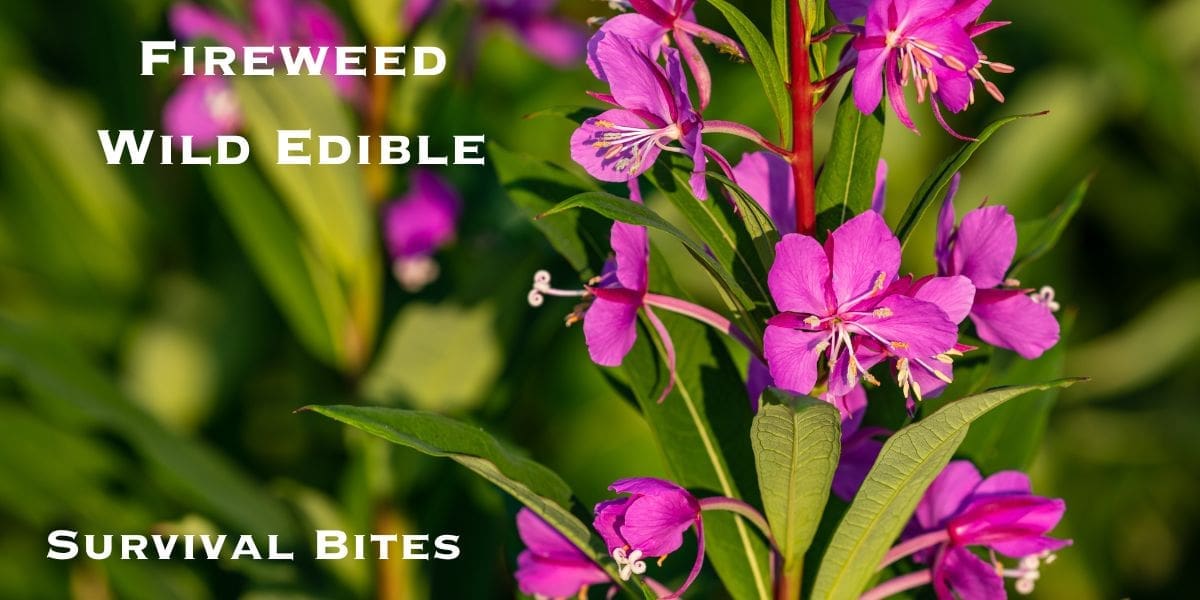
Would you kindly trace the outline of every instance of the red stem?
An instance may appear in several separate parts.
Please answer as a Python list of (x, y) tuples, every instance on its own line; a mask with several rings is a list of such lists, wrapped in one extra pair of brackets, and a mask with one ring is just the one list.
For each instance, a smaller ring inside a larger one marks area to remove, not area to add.
[(809, 72), (810, 53), (808, 37), (799, 1), (789, 1), (789, 54), (793, 141), (790, 157), (791, 167), (796, 197), (797, 232), (811, 236), (815, 227), (815, 205), (813, 151), (813, 116), (812, 85)]

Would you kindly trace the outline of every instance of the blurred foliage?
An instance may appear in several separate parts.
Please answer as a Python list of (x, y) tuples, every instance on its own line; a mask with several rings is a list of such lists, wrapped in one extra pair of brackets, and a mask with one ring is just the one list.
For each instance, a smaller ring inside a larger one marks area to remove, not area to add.
[[(446, 170), (468, 203), (457, 244), (439, 255), (442, 277), (419, 295), (406, 294), (390, 280), (362, 173), (350, 169), (275, 169), (268, 145), (256, 144), (257, 163), (243, 169), (104, 165), (94, 130), (159, 127), (161, 104), (177, 83), (175, 76), (138, 77), (138, 40), (168, 38), (163, 1), (97, 0), (62, 9), (46, 2), (9, 2), (0, 17), (0, 551), (0, 597), (511, 597), (512, 501), (451, 463), (435, 462), (293, 409), (360, 399), (454, 413), (486, 426), (557, 472), (589, 507), (615, 477), (662, 474), (665, 461), (636, 412), (587, 361), (579, 330), (563, 328), (554, 305), (532, 312), (524, 302), (535, 269), (567, 267), (503, 191), (490, 167)], [(1007, 125), (967, 165), (958, 198), (960, 211), (988, 198), (1028, 221), (1051, 212), (1086, 175), (1095, 174), (1087, 199), (1053, 251), (1021, 272), (1023, 283), (1054, 286), (1062, 303), (1076, 312), (1064, 373), (1095, 378), (1064, 392), (1048, 418), (1046, 442), (1034, 458), (1035, 487), (1069, 502), (1063, 532), (1076, 540), (1038, 583), (1043, 598), (1185, 597), (1200, 544), (1200, 411), (1195, 402), (1193, 366), (1200, 358), (1200, 114), (1200, 0), (1012, 0), (991, 6), (988, 16), (1015, 22), (985, 39), (988, 54), (1018, 68), (998, 81), (1009, 101), (1001, 106), (988, 99), (951, 122), (968, 133), (1003, 115), (1050, 110), (1049, 115)], [(396, 134), (485, 134), (505, 148), (566, 164), (567, 120), (521, 117), (549, 107), (585, 103), (593, 80), (584, 68), (561, 72), (538, 63), (503, 31), (473, 29), (468, 7), (456, 4), (414, 34), (417, 43), (446, 47), (452, 72), (437, 79), (395, 81), (386, 123)], [(45, 561), (45, 533), (61, 527), (92, 531), (267, 531), (289, 536), (303, 549), (313, 528), (462, 534), (463, 558), (450, 564), (344, 561), (238, 562)], [(925, 174), (956, 146), (923, 110), (916, 111), (923, 136), (888, 126), (882, 154), (890, 163), (888, 217), (894, 224)], [(751, 68), (715, 59), (712, 113), (774, 132), (774, 117)], [(282, 80), (262, 87), (254, 112), (278, 116), (271, 103), (309, 93), (288, 119), (328, 131), (360, 128), (355, 111), (330, 108), (328, 90)], [(676, 243), (655, 236), (682, 288), (712, 289)], [(928, 218), (908, 242), (912, 271), (931, 269), (932, 228)], [(351, 26), (354, 38), (390, 39), (406, 33), (376, 23)], [(331, 3), (347, 23), (381, 9), (371, 2)], [(601, 2), (564, 2), (563, 11), (581, 20), (606, 9)], [(818, 151), (833, 130), (833, 103), (818, 114)], [(740, 2), (757, 24), (769, 31), (769, 3)], [(277, 127), (259, 116), (251, 119), (251, 139)], [(1042, 427), (1040, 415), (1008, 415), (1012, 424)], [(749, 147), (723, 138), (717, 147), (733, 158)], [(391, 197), (405, 188), (404, 169), (389, 174)], [(701, 5), (699, 18), (728, 31), (718, 13)], [(654, 197), (650, 205), (670, 215), (670, 203)]]

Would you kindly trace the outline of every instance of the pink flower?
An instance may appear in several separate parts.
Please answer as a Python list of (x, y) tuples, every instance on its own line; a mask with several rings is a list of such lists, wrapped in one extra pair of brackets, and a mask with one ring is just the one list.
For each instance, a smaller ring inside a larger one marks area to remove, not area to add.
[[(702, 199), (706, 197), (705, 169), (706, 163), (705, 148), (701, 141), (702, 119), (692, 106), (677, 52), (669, 48), (664, 50), (667, 57), (665, 69), (625, 37), (608, 34), (598, 41), (595, 53), (597, 64), (610, 86), (611, 94), (595, 96), (618, 107), (584, 121), (572, 136), (570, 143), (572, 158), (594, 177), (603, 181), (631, 182), (651, 167), (662, 151), (680, 152), (692, 157), (694, 164), (691, 185), (694, 195)], [(681, 147), (670, 145), (677, 141)]]
[(587, 586), (610, 581), (608, 574), (551, 526), (527, 508), (522, 508), (517, 515), (516, 522), (519, 536), (527, 548), (518, 555), (515, 576), (520, 592), (527, 595), (554, 598), (566, 598), (584, 594)]
[[(169, 12), (169, 23), (176, 34), (187, 40), (210, 39), (238, 51), (248, 45), (318, 47), (344, 46), (344, 36), (337, 18), (321, 4), (302, 0), (252, 0), (249, 9), (252, 25), (245, 27), (222, 16), (217, 12), (188, 3), (176, 4)], [(173, 136), (192, 135), (195, 148), (208, 147), (215, 143), (218, 135), (232, 134), (241, 127), (240, 107), (227, 80), (223, 77), (197, 75), (186, 78), (164, 108), (164, 131)], [(359, 85), (354, 78), (333, 76), (335, 87), (344, 97), (354, 97)], [(332, 74), (333, 61), (327, 60), (324, 66)]]
[(412, 172), (410, 189), (408, 193), (388, 204), (384, 209), (383, 219), (384, 239), (392, 262), (394, 274), (403, 287), (410, 291), (417, 291), (437, 278), (438, 265), (431, 258), (436, 251), (454, 239), (462, 205), (460, 196), (447, 182), (426, 169), (417, 169)]
[(551, 16), (557, 0), (481, 0), (484, 21), (502, 25), (514, 32), (528, 50), (552, 65), (562, 68), (574, 66), (583, 57), (586, 44), (586, 31), (577, 24)]
[(849, 220), (832, 232), (824, 246), (808, 235), (788, 234), (777, 244), (775, 261), (768, 274), (768, 286), (781, 313), (770, 319), (764, 337), (764, 352), (772, 378), (780, 388), (808, 395), (817, 383), (822, 356), (827, 358), (828, 392), (836, 397), (846, 395), (862, 377), (871, 378), (856, 352), (865, 341), (875, 343), (897, 358), (918, 361), (950, 351), (956, 343), (957, 327), (937, 304), (888, 290), (900, 265), (900, 244), (880, 216), (869, 210)]
[(678, 47), (696, 82), (699, 93), (701, 112), (708, 106), (711, 95), (711, 76), (708, 68), (694, 41), (694, 37), (716, 46), (722, 51), (744, 59), (746, 55), (740, 44), (728, 37), (713, 30), (698, 24), (693, 9), (696, 0), (619, 0), (614, 3), (634, 11), (608, 19), (588, 44), (588, 65), (600, 79), (607, 81), (607, 77), (598, 60), (597, 51), (600, 41), (608, 35), (613, 34), (627, 38), (652, 59), (657, 59), (664, 47), (666, 36), (670, 35)]
[(1018, 282), (1006, 278), (1017, 248), (1017, 237), (1014, 219), (1004, 206), (986, 206), (968, 212), (956, 229), (952, 187), (940, 212), (935, 253), (941, 275), (963, 275), (977, 288), (970, 314), (979, 337), (990, 344), (1012, 350), (1028, 359), (1036, 358), (1059, 341), (1060, 328), (1052, 312), (1057, 309), (1052, 288), (1045, 287), (1038, 291), (1020, 288)]
[(643, 574), (646, 569), (645, 558), (665, 557), (682, 546), (684, 532), (690, 528), (695, 530), (698, 541), (698, 554), (692, 570), (683, 585), (671, 597), (677, 597), (691, 585), (703, 565), (704, 545), (700, 502), (685, 490), (672, 482), (653, 478), (633, 478), (615, 481), (608, 489), (617, 493), (628, 494), (627, 497), (604, 501), (596, 505), (594, 527), (605, 542), (611, 555), (618, 564), (621, 577), (626, 580), (634, 574)]
[[(915, 541), (921, 539), (942, 540), (913, 554), (917, 562), (931, 565), (933, 586), (940, 600), (953, 600), (957, 597), (988, 600), (1005, 598), (1003, 578), (1016, 578), (1018, 591), (1029, 593), (1039, 575), (1040, 562), (1053, 560), (1051, 553), (1070, 544), (1070, 540), (1052, 538), (1045, 535), (1059, 523), (1066, 509), (1063, 500), (1033, 496), (1028, 476), (1016, 471), (1001, 471), (985, 479), (969, 461), (952, 461), (933, 482), (918, 505), (906, 536)], [(968, 546), (980, 546), (1005, 556), (1021, 559), (1017, 569), (1009, 569), (994, 559), (991, 565), (968, 550)]]
[(927, 96), (939, 122), (950, 134), (963, 138), (945, 123), (940, 109), (943, 105), (952, 112), (960, 112), (974, 101), (974, 81), (980, 81), (988, 92), (1000, 102), (1004, 98), (995, 85), (985, 79), (980, 68), (987, 66), (999, 74), (1012, 72), (1012, 66), (988, 61), (975, 45), (973, 38), (1005, 23), (977, 23), (978, 19), (991, 0), (830, 0), (831, 8), (844, 24), (865, 16), (864, 26), (850, 26), (858, 32), (852, 46), (857, 64), (853, 80), (854, 100), (860, 111), (869, 114), (878, 106), (886, 88), (886, 94), (897, 117), (908, 128), (916, 130), (908, 112), (903, 89), (911, 80), (917, 89), (918, 102), (924, 102)]

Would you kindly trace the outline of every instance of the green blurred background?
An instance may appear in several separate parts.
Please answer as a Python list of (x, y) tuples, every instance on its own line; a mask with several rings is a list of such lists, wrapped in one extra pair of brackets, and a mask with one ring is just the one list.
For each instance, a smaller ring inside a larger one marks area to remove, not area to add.
[[(570, 272), (502, 191), (489, 167), (445, 170), (466, 201), (458, 243), (438, 255), (442, 277), (419, 294), (404, 293), (391, 279), (378, 241), (376, 208), (366, 190), (377, 177), (389, 198), (406, 188), (404, 168), (381, 174), (342, 169), (283, 175), (264, 164), (241, 168), (104, 165), (95, 129), (159, 128), (161, 105), (177, 82), (174, 76), (138, 77), (138, 40), (169, 39), (162, 0), (94, 0), (72, 3), (7, 2), (0, 15), (0, 592), (6, 598), (504, 597), (514, 594), (509, 574), (517, 546), (510, 500), (458, 467), (390, 448), (295, 408), (314, 403), (372, 402), (435, 410), (476, 421), (563, 475), (585, 506), (605, 497), (605, 485), (619, 476), (663, 474), (662, 462), (644, 424), (587, 360), (580, 330), (561, 327), (569, 302), (529, 310), (524, 296), (536, 268)], [(1200, 0), (1008, 0), (995, 3), (986, 16), (1015, 22), (981, 42), (989, 55), (1018, 69), (997, 81), (1009, 99), (1003, 106), (986, 99), (952, 123), (966, 133), (1003, 114), (1049, 110), (1049, 115), (1004, 128), (967, 166), (959, 198), (960, 211), (988, 198), (1029, 219), (1048, 212), (1085, 176), (1096, 174), (1086, 203), (1056, 249), (1022, 277), (1027, 285), (1051, 284), (1077, 318), (1070, 335), (1066, 373), (1095, 378), (1062, 394), (1034, 466), (1035, 490), (1067, 499), (1069, 510), (1060, 531), (1076, 541), (1039, 581), (1039, 598), (1186, 597), (1200, 552), (1200, 410), (1194, 384), (1200, 352), (1200, 134)], [(585, 68), (562, 72), (539, 63), (502, 30), (472, 28), (471, 6), (454, 3), (419, 32), (416, 42), (446, 47), (453, 73), (430, 81), (397, 81), (385, 114), (387, 131), (440, 136), (480, 133), (506, 148), (567, 164), (568, 121), (523, 116), (550, 106), (589, 103), (582, 91), (595, 85)], [(45, 560), (45, 534), (58, 527), (97, 532), (175, 531), (282, 534), (298, 548), (298, 563)], [(317, 527), (363, 532), (448, 532), (462, 534), (463, 558), (453, 563), (306, 561), (304, 547)], [(244, 206), (273, 206), (284, 227), (262, 244), (299, 239), (313, 282), (330, 282), (346, 303), (313, 316), (254, 250), (246, 229), (263, 215), (236, 217)], [(891, 166), (888, 215), (894, 220), (926, 173), (957, 144), (924, 117), (919, 138), (892, 123), (883, 151)], [(709, 116), (745, 121), (769, 133), (771, 118), (752, 69), (713, 56), (715, 91)], [(322, 232), (278, 209), (305, 202), (303, 186), (317, 180), (347, 194), (329, 203), (331, 231)], [(378, 34), (369, 10), (333, 1), (353, 40)], [(932, 269), (928, 222), (908, 249), (912, 271)], [(357, 129), (361, 116), (349, 110), (323, 115), (313, 129)], [(608, 11), (600, 1), (568, 0), (561, 11), (579, 20)], [(816, 146), (827, 144), (833, 110), (821, 111)], [(689, 279), (686, 256), (673, 253), (682, 281), (703, 290), (703, 278)], [(766, 2), (741, 2), (758, 23), (766, 24)], [(733, 159), (749, 147), (722, 139), (717, 146)], [(724, 30), (720, 17), (702, 5), (700, 19)], [(323, 335), (320, 324), (352, 337)]]

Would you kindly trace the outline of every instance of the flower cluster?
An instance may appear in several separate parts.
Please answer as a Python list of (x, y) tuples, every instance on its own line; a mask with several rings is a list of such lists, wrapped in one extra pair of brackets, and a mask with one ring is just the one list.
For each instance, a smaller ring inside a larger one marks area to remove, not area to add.
[[(667, 400), (677, 377), (675, 344), (656, 311), (671, 311), (714, 327), (745, 347), (749, 362), (745, 382), (752, 412), (768, 387), (832, 403), (841, 417), (841, 453), (830, 491), (845, 502), (853, 502), (893, 432), (868, 416), (870, 392), (892, 378), (912, 419), (921, 401), (942, 394), (954, 380), (955, 360), (987, 344), (1035, 360), (1060, 340), (1053, 288), (1028, 289), (1010, 276), (1017, 249), (1017, 224), (1004, 206), (983, 204), (956, 220), (957, 174), (947, 185), (932, 253), (937, 272), (917, 275), (901, 270), (903, 244), (884, 217), (888, 164), (878, 162), (869, 210), (847, 211), (833, 231), (814, 231), (812, 166), (810, 110), (819, 108), (840, 79), (853, 72), (849, 95), (862, 113), (873, 113), (886, 95), (901, 124), (916, 131), (903, 95), (910, 82), (949, 134), (966, 140), (946, 123), (942, 109), (957, 113), (973, 103), (976, 84), (1000, 102), (1004, 97), (983, 72), (1009, 73), (1011, 66), (989, 60), (976, 44), (978, 36), (1007, 23), (980, 20), (989, 0), (830, 0), (837, 23), (806, 38), (799, 9), (790, 8), (791, 62), (793, 138), (786, 149), (746, 125), (706, 116), (714, 89), (712, 75), (697, 39), (744, 61), (750, 56), (739, 42), (699, 23), (691, 0), (620, 0), (609, 3), (622, 14), (592, 20), (600, 25), (587, 44), (586, 65), (606, 89), (588, 93), (610, 107), (580, 122), (568, 143), (572, 159), (595, 179), (628, 185), (630, 203), (643, 203), (639, 180), (667, 153), (679, 154), (691, 170), (687, 182), (696, 201), (707, 200), (714, 178), (728, 194), (736, 216), (744, 216), (743, 195), (759, 205), (779, 235), (764, 282), (771, 306), (759, 336), (751, 336), (716, 311), (652, 291), (649, 237), (644, 225), (616, 222), (610, 232), (611, 259), (580, 289), (555, 289), (546, 270), (535, 275), (528, 303), (540, 307), (549, 295), (579, 300), (566, 324), (581, 322), (588, 352), (598, 366), (619, 367), (637, 342), (640, 318), (655, 336), (672, 378), (657, 400)], [(1025, 594), (1065, 541), (1047, 537), (1064, 513), (1064, 502), (1032, 495), (1026, 475), (1006, 470), (985, 478), (968, 461), (955, 461), (936, 479), (881, 568), (903, 559), (915, 567), (867, 592), (862, 598), (879, 598), (927, 584), (941, 598), (1003, 598), (1006, 577)], [(694, 530), (699, 554), (686, 580), (673, 592), (646, 577), (644, 581), (662, 595), (676, 597), (693, 583), (704, 561), (703, 509), (730, 509), (762, 527), (769, 542), (768, 525), (756, 509), (731, 498), (696, 498), (677, 485), (656, 478), (617, 481), (610, 489), (625, 496), (596, 505), (594, 526), (605, 543), (619, 580), (647, 574), (647, 559), (662, 558), (680, 548), (687, 530)], [(524, 557), (517, 576), (523, 591), (557, 597), (595, 583), (593, 564), (572, 554), (558, 579)], [(831, 76), (808, 82), (806, 44), (823, 42), (836, 34), (852, 37)], [(733, 134), (761, 148), (743, 155), (735, 166), (711, 145), (712, 134)], [(530, 548), (522, 557), (548, 555), (522, 533)], [(1009, 567), (996, 558), (997, 553), (1019, 561)], [(987, 549), (991, 561), (982, 560), (975, 550)]]

